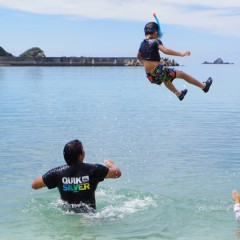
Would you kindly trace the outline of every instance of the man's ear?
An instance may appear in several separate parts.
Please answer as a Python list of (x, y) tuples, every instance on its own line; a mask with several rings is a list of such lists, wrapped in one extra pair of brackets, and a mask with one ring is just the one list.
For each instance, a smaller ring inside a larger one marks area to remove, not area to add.
[(83, 148), (82, 153), (81, 157), (80, 155), (80, 160), (83, 161), (85, 157), (85, 152)]

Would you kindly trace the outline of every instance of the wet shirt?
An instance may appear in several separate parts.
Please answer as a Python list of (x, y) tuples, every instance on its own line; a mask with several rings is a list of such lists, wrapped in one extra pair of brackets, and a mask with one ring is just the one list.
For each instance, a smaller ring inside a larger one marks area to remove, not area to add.
[(141, 44), (139, 50), (139, 51), (141, 54), (141, 56), (142, 60), (153, 61), (160, 61), (159, 46), (159, 45), (163, 45), (162, 44), (161, 40), (157, 39), (144, 39)]
[(107, 174), (109, 170), (108, 168), (104, 166), (99, 164), (95, 164), (81, 163), (82, 164), (70, 165), (72, 166), (66, 165), (52, 169), (42, 176), (44, 182), (49, 189), (52, 189), (57, 187), (60, 193), (62, 200), (70, 204), (87, 204), (90, 208), (96, 209), (95, 191), (99, 182), (103, 181)]

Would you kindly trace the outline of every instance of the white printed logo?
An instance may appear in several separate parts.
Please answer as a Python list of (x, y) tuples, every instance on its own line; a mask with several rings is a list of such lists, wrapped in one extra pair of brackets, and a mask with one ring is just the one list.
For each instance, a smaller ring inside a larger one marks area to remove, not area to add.
[(89, 176), (82, 176), (82, 182), (84, 183), (85, 182), (89, 182)]

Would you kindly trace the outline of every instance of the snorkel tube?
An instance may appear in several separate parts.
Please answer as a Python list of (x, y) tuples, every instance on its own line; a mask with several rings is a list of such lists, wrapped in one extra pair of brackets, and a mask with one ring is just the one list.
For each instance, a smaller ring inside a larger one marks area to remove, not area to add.
[(157, 17), (155, 12), (153, 12), (153, 15), (158, 25), (158, 38), (162, 38), (163, 37), (163, 33), (161, 32), (160, 23)]

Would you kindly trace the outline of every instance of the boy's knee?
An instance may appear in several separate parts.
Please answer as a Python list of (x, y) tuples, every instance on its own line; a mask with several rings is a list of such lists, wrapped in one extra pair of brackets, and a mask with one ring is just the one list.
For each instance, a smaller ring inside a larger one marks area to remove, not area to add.
[(184, 78), (185, 74), (186, 76), (185, 72), (181, 71), (182, 70), (177, 70), (176, 73), (176, 77), (179, 78)]

